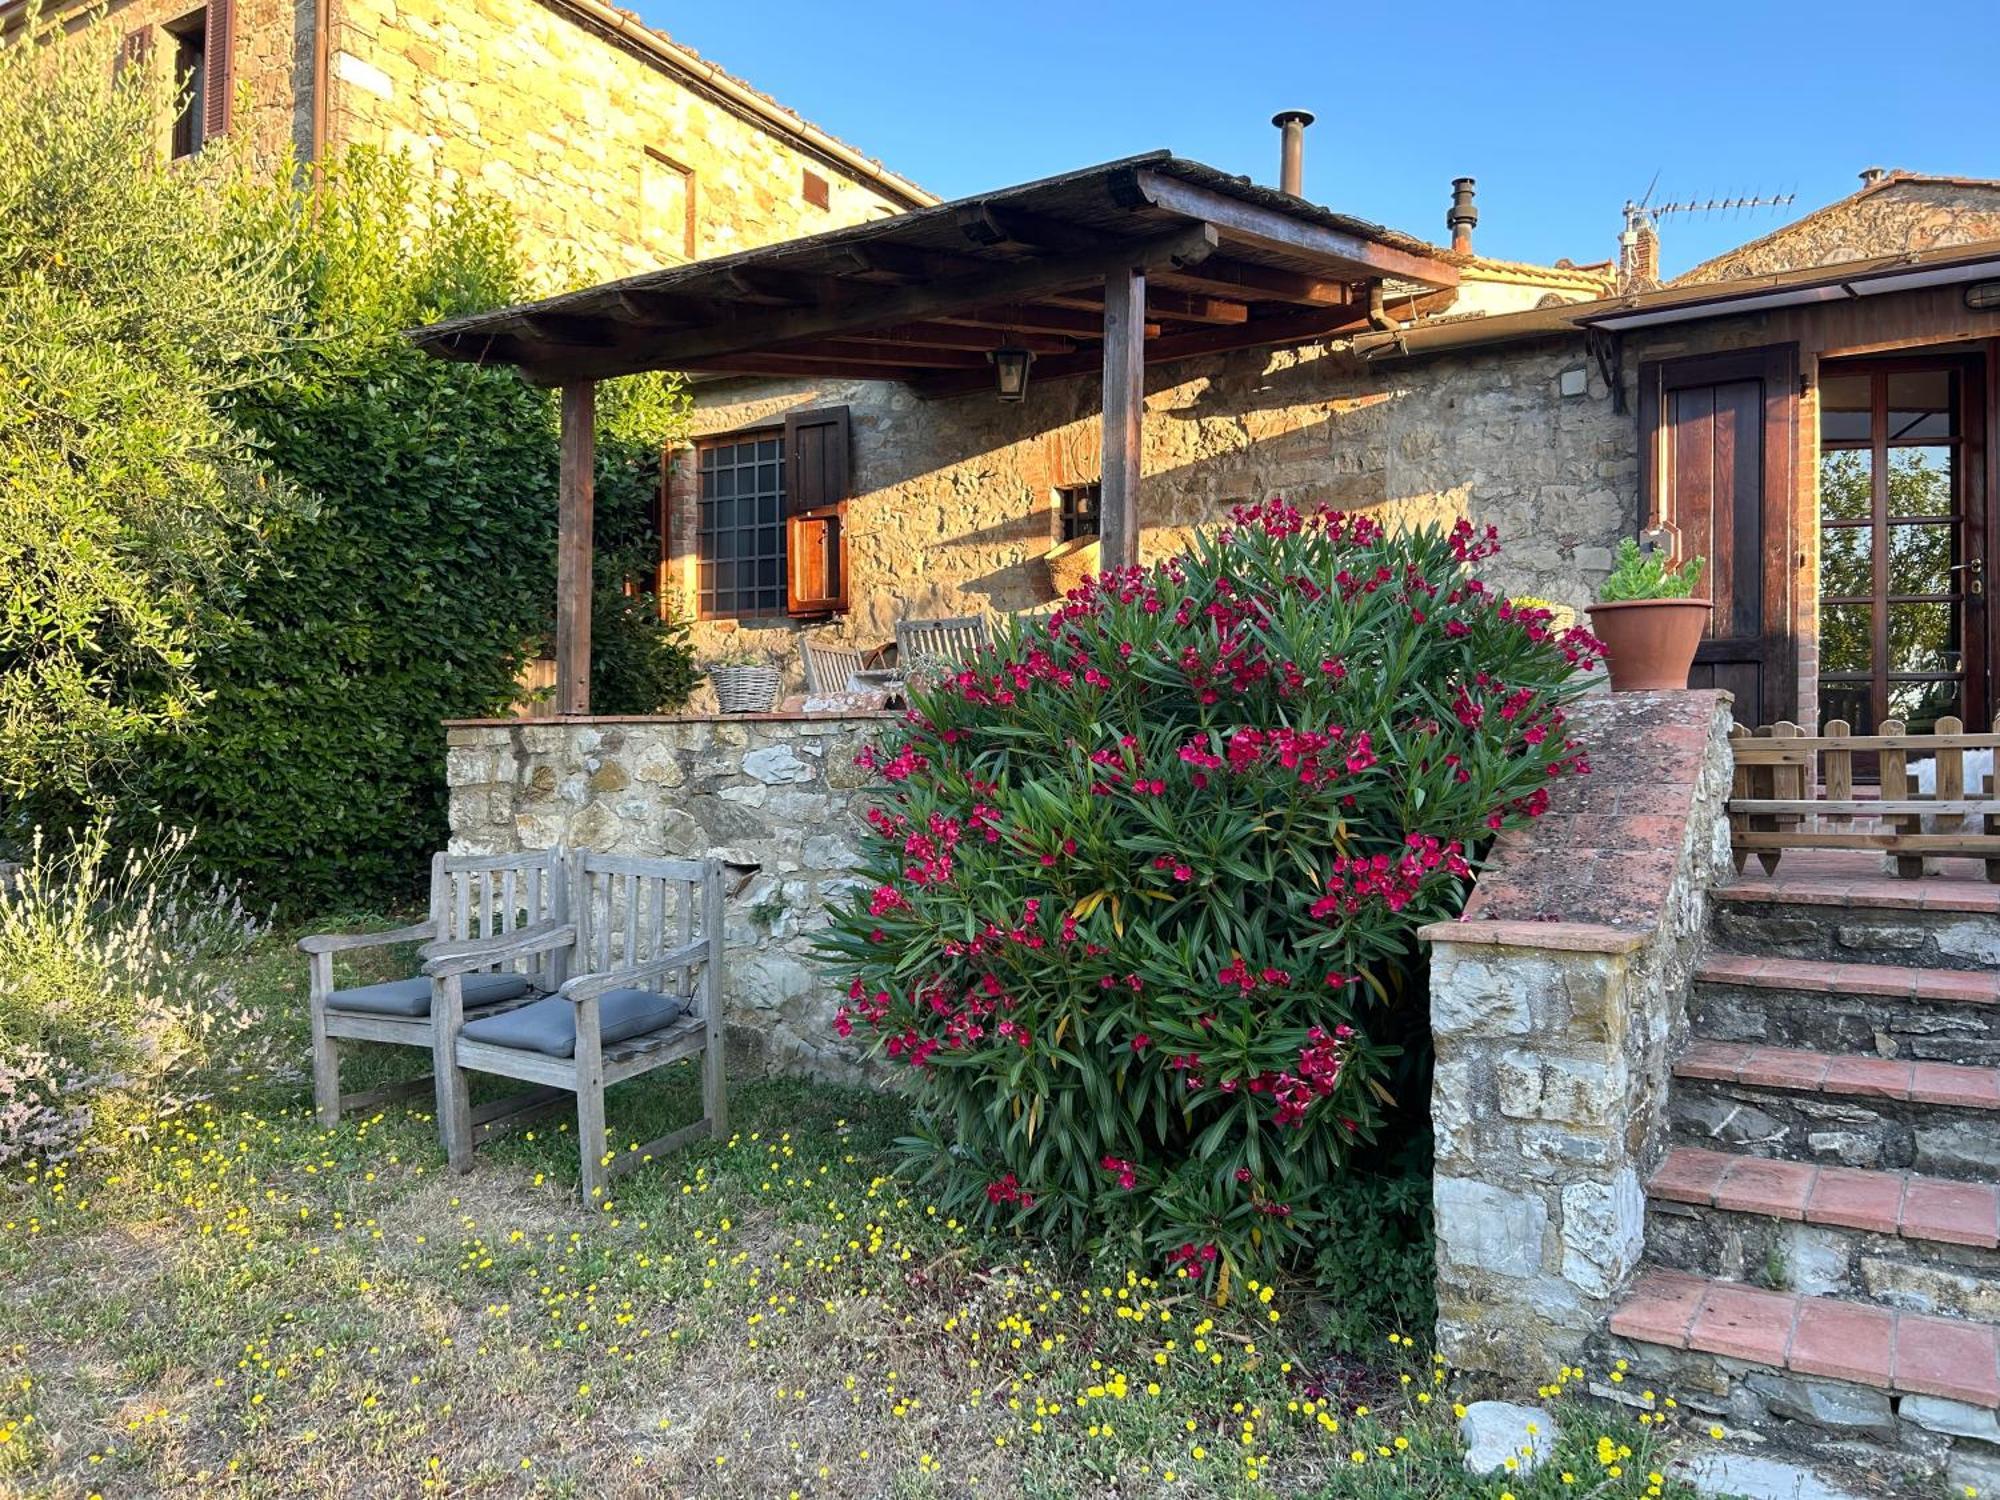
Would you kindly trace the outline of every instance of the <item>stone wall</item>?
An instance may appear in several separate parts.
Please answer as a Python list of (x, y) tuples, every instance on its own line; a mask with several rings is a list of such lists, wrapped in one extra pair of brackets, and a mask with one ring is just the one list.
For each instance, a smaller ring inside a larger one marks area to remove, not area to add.
[[(496, 194), (517, 207), (529, 256), (568, 285), (603, 280), (848, 225), (898, 211), (908, 204), (695, 88), (634, 48), (592, 30), (555, 0), (477, 0), (441, 6), (437, 0), (339, 0), (331, 65), (330, 130), (335, 143), (365, 142), (408, 151), (419, 167)], [(808, 200), (805, 178), (810, 170), (826, 187), (826, 207)], [(693, 196), (692, 234), (687, 215), (688, 192)]]
[(1639, 1262), (1644, 1232), (1644, 1178), (1664, 1148), (1670, 1058), (1686, 1031), (1685, 998), (1707, 912), (1707, 890), (1730, 856), (1724, 805), (1730, 778), (1727, 694), (1682, 693), (1598, 695), (1573, 709), (1574, 734), (1591, 750), (1592, 775), (1557, 784), (1546, 816), (1499, 839), (1461, 920), (1423, 929), (1432, 944), (1431, 997), (1436, 1056), (1433, 1095), (1439, 1349), (1458, 1368), (1519, 1382), (1576, 1361)]
[(2000, 238), (2000, 183), (1945, 178), (1892, 176), (1872, 189), (1864, 189), (1778, 230), (1706, 262), (1674, 279), (1674, 285), (1705, 283), (1881, 256), (1930, 250)]
[(863, 1074), (860, 1045), (843, 1043), (831, 1027), (839, 996), (810, 960), (812, 936), (827, 924), (826, 904), (851, 878), (868, 798), (853, 757), (885, 717), (748, 716), (459, 723), (448, 727), (446, 768), (452, 851), (490, 853), (564, 845), (640, 855), (716, 855), (724, 860), (727, 955), (725, 998), (733, 1064), (853, 1080)]
[[(1499, 527), (1506, 549), (1488, 570), (1506, 589), (1581, 607), (1608, 570), (1616, 540), (1636, 528), (1637, 462), (1631, 416), (1619, 414), (1579, 339), (1367, 368), (1347, 353), (1314, 349), (1251, 353), (1150, 372), (1143, 430), (1142, 551), (1152, 557), (1177, 548), (1192, 527), (1222, 519), (1233, 505), (1274, 495), (1407, 521), (1467, 515)], [(696, 435), (727, 433), (780, 419), (787, 409), (846, 403), (852, 411), (855, 496), (848, 506), (851, 612), (811, 629), (870, 646), (890, 640), (898, 617), (1023, 611), (1054, 599), (1043, 558), (1059, 537), (1057, 488), (1100, 478), (1099, 384), (1092, 379), (1031, 383), (1028, 401), (1008, 406), (982, 395), (925, 403), (904, 387), (882, 382), (718, 382), (700, 390)], [(696, 490), (691, 449), (674, 460), (670, 580), (692, 597)], [(797, 672), (796, 626), (702, 621), (696, 632), (704, 649), (727, 637)], [(1560, 393), (1565, 372), (1579, 393)]]
[[(234, 71), (242, 90), (235, 96), (231, 135), (248, 133), (255, 158), (264, 165), (274, 165), (289, 146), (303, 155), (310, 154), (312, 9), (321, 0), (236, 0)], [(89, 33), (88, 45), (104, 48), (107, 65), (121, 38), (142, 30), (150, 33), (150, 53), (144, 60), (166, 99), (174, 96), (174, 43), (161, 28), (200, 14), (203, 0), (127, 0), (99, 16), (93, 11), (80, 11), (65, 24), (73, 34)], [(172, 114), (164, 111), (158, 127), (158, 147), (165, 155), (172, 137)]]

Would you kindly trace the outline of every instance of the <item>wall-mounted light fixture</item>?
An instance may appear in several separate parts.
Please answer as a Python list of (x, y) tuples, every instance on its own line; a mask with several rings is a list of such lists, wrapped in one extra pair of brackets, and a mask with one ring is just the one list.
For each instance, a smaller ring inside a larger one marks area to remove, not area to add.
[(1987, 281), (1967, 285), (1963, 295), (1964, 304), (1970, 309), (1977, 310), (2000, 309), (2000, 281)]
[(998, 400), (1008, 403), (1018, 403), (1024, 400), (1031, 366), (1035, 357), (1031, 350), (1013, 347), (1005, 347), (988, 352), (988, 357), (996, 370)]

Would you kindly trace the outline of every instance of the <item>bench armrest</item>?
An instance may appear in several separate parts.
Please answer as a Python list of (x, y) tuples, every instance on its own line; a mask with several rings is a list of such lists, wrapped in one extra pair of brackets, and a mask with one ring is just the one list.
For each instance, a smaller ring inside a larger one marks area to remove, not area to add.
[(427, 921), (406, 927), (371, 933), (310, 935), (298, 941), (297, 948), (308, 955), (327, 954), (429, 939), (436, 936), (436, 925)]
[(546, 921), (526, 926), (508, 934), (427, 944), (419, 953), (425, 961), (423, 972), (434, 979), (467, 974), (501, 963), (572, 946), (576, 939), (576, 925), (569, 921)]
[(641, 963), (616, 968), (604, 973), (579, 976), (566, 982), (558, 992), (575, 1004), (615, 989), (642, 986), (641, 982), (697, 966), (707, 960), (709, 944), (705, 938), (667, 951)]

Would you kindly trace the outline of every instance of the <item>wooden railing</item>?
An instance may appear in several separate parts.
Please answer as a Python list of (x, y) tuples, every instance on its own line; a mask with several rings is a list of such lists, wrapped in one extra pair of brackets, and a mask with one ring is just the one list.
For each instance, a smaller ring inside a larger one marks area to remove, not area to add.
[[(1783, 851), (1802, 849), (1875, 850), (1894, 857), (1897, 876), (1920, 877), (1926, 857), (1954, 856), (1984, 859), (1987, 880), (2000, 883), (2000, 805), (1992, 769), (2000, 733), (1967, 734), (1958, 718), (1942, 717), (1929, 734), (1908, 734), (1902, 721), (1885, 720), (1878, 735), (1855, 736), (1846, 721), (1829, 721), (1817, 737), (1793, 722), (1731, 730), (1736, 769), (1728, 810), (1737, 869), (1754, 853), (1768, 872), (1775, 872)], [(1873, 758), (1878, 770), (1879, 796), (1856, 796), (1856, 757)], [(1934, 757), (1930, 791), (1921, 790), (1914, 766)]]

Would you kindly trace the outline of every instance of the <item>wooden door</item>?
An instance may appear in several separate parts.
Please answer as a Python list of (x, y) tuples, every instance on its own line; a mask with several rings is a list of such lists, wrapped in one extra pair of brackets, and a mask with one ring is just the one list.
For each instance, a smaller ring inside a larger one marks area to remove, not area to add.
[(1983, 359), (1909, 356), (1826, 362), (1820, 371), (1820, 700), (1826, 716), (1846, 719), (1862, 735), (1887, 719), (1903, 720), (1912, 732), (1927, 732), (1941, 716), (1979, 725), (1989, 722)]
[(1796, 345), (1780, 345), (1717, 356), (1642, 364), (1640, 402), (1647, 523), (1673, 532), (1681, 556), (1701, 555), (1706, 563), (1697, 593), (1714, 601), (1715, 609), (1689, 679), (1689, 686), (1725, 688), (1734, 694), (1738, 719), (1761, 724), (1794, 717), (1797, 702), (1796, 645), (1792, 628), (1792, 513), (1798, 388)]

